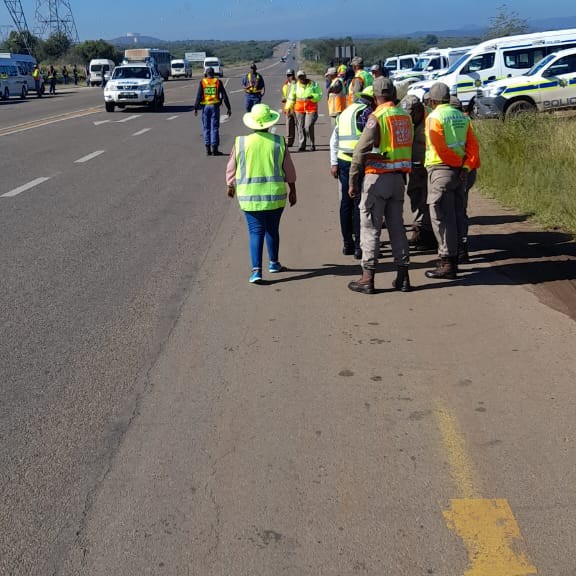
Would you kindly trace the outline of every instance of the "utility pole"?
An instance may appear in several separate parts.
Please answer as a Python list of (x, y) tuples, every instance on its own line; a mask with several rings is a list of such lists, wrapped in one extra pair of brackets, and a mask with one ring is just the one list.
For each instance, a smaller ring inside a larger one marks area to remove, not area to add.
[(4, 0), (5, 5), (24, 44), (29, 54), (31, 54), (30, 46), (28, 41), (30, 32), (28, 26), (21, 2), (20, 0)]
[(47, 37), (56, 33), (64, 34), (72, 43), (79, 43), (79, 38), (74, 18), (69, 0), (36, 0), (36, 22), (40, 37)]

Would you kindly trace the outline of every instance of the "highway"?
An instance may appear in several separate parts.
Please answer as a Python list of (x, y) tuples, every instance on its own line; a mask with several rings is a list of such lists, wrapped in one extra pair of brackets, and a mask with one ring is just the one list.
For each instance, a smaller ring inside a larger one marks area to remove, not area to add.
[[(390, 249), (387, 243), (374, 297), (353, 294), (345, 285), (360, 272), (357, 262), (341, 255), (338, 221), (338, 189), (329, 174), (328, 146), (330, 127), (324, 104), (318, 126), (318, 152), (295, 154), (299, 199), (283, 216), (281, 259), (289, 270), (265, 286), (250, 286), (246, 225), (236, 203), (225, 196), (225, 157), (205, 157), (200, 118), (191, 112), (198, 80), (167, 82), (165, 110), (157, 113), (135, 108), (106, 114), (101, 89), (61, 87), (56, 97), (0, 103), (0, 326), (0, 574), (14, 576), (229, 576), (395, 575), (478, 576), (576, 576), (576, 364), (574, 360), (576, 256), (572, 248), (540, 232), (514, 214), (475, 194), (472, 203), (473, 263), (458, 282), (433, 282), (423, 276), (434, 254), (418, 255), (413, 260), (414, 293), (392, 292)], [(221, 150), (229, 152), (235, 135), (245, 133), (239, 70), (224, 70), (233, 113), (221, 126)], [(285, 65), (276, 58), (259, 64), (267, 84), (266, 101), (279, 108)]]

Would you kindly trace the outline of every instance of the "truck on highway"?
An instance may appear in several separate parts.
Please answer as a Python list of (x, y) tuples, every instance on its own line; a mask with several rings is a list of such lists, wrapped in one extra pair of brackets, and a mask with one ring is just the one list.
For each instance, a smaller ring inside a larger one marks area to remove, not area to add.
[(124, 53), (124, 61), (129, 63), (132, 62), (138, 62), (153, 61), (158, 72), (166, 82), (171, 74), (171, 55), (168, 50), (153, 48), (138, 48), (136, 49), (126, 49)]
[(224, 77), (223, 68), (220, 59), (217, 57), (206, 57), (203, 64), (204, 68), (204, 72), (206, 72), (206, 69), (209, 67), (213, 68), (215, 76)]
[(464, 55), (443, 74), (434, 80), (413, 83), (410, 87), (407, 94), (413, 94), (422, 99), (435, 81), (440, 81), (448, 85), (452, 94), (458, 97), (469, 114), (475, 112), (477, 90), (499, 80), (524, 74), (546, 56), (559, 50), (576, 47), (576, 29), (561, 30), (519, 35), (488, 40), (479, 44)]
[(192, 66), (191, 62), (185, 59), (171, 59), (171, 78), (192, 78)]
[(477, 108), (478, 116), (484, 118), (506, 118), (528, 112), (547, 112), (572, 109), (576, 109), (576, 48), (556, 52), (545, 57), (529, 71), (523, 75), (494, 82), (480, 90), (477, 96)]

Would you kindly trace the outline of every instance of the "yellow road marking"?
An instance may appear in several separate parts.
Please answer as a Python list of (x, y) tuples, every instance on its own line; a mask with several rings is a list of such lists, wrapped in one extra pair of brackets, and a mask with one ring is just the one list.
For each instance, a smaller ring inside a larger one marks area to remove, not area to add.
[(435, 412), (454, 482), (460, 498), (451, 501), (451, 509), (443, 513), (448, 527), (462, 539), (466, 548), (469, 564), (464, 576), (525, 576), (537, 574), (537, 569), (528, 561), (520, 531), (507, 499), (481, 499), (481, 491), (476, 480), (477, 476), (464, 439), (460, 432), (455, 418), (444, 405), (439, 403)]
[(59, 115), (43, 118), (4, 128), (0, 128), (0, 136), (4, 136), (16, 133), (63, 121), (86, 116), (103, 111), (103, 106), (98, 106), (90, 108)]
[(472, 500), (465, 499), (451, 501), (451, 510), (444, 512), (447, 525), (463, 540), (467, 550), (470, 565), (463, 576), (524, 576), (537, 574), (537, 570), (526, 557), (520, 530), (506, 499), (491, 500), (483, 499)]
[(466, 498), (480, 498), (480, 489), (476, 486), (474, 478), (476, 476), (473, 465), (469, 457), (465, 441), (459, 431), (455, 420), (451, 413), (442, 405), (438, 405), (436, 412), (436, 416), (441, 433), (444, 446), (447, 452), (448, 458), (453, 479), (461, 497)]

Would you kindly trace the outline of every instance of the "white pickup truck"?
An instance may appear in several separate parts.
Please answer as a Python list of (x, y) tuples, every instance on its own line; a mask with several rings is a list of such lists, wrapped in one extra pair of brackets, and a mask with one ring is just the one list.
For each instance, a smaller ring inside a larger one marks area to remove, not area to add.
[(493, 82), (480, 90), (477, 99), (477, 111), (479, 116), (483, 118), (506, 118), (526, 112), (549, 112), (576, 108), (576, 48), (571, 48), (550, 54), (541, 60), (530, 70), (524, 75)]
[(164, 84), (163, 79), (158, 73), (154, 65), (148, 62), (130, 62), (116, 67), (105, 87), (104, 92), (105, 108), (107, 112), (114, 112), (115, 107), (122, 108), (129, 106), (141, 106), (145, 105), (156, 111), (161, 110), (164, 104)]

